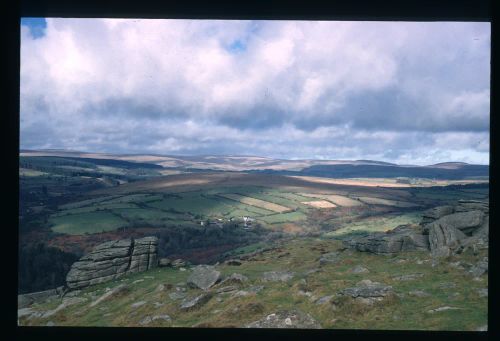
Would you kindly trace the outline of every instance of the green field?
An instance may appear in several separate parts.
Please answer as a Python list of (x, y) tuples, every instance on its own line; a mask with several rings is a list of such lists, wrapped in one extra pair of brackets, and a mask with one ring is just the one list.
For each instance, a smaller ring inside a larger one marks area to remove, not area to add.
[[(307, 212), (311, 209), (300, 202), (310, 199), (296, 194), (260, 187), (242, 186), (183, 192), (172, 194), (151, 194), (145, 193), (122, 195), (111, 195), (74, 202), (59, 206), (60, 210), (51, 215), (50, 221), (54, 232), (73, 234), (96, 233), (103, 231), (109, 231), (124, 226), (126, 221), (130, 226), (138, 226), (151, 225), (160, 227), (175, 223), (180, 225), (197, 223), (202, 219), (222, 217), (226, 219), (248, 216), (253, 218), (264, 224), (277, 224), (307, 220)], [(272, 204), (281, 205), (297, 209), (293, 212), (279, 213), (263, 208), (229, 199), (218, 195), (225, 195), (232, 193), (239, 193), (239, 195), (248, 195)], [(97, 221), (102, 218), (102, 222)]]
[(59, 206), (59, 209), (65, 210), (67, 209), (71, 209), (84, 207), (105, 201), (110, 200), (117, 197), (116, 195), (112, 196), (105, 196), (93, 199), (84, 200)]
[(183, 220), (185, 216), (181, 214), (177, 214), (169, 212), (162, 211), (154, 209), (143, 209), (136, 208), (134, 209), (116, 209), (112, 211), (117, 214), (133, 221), (142, 221), (146, 222), (157, 223), (161, 221), (174, 220)]
[[(174, 195), (144, 194), (134, 194), (122, 196), (106, 196), (67, 204), (60, 206), (61, 210), (53, 214), (50, 221), (53, 225), (52, 230), (56, 232), (74, 234), (93, 233), (112, 230), (124, 226), (124, 220), (129, 221), (131, 225), (137, 226), (144, 225), (162, 225), (175, 223), (186, 224), (191, 224), (196, 221), (195, 217), (202, 219), (209, 217), (216, 217), (235, 218), (245, 216), (258, 218), (276, 214), (273, 212), (257, 207), (240, 203), (214, 195), (219, 191), (209, 193), (202, 191), (191, 191)], [(296, 220), (296, 217), (284, 215), (281, 221)], [(100, 219), (104, 220), (99, 224), (94, 224)], [(270, 221), (275, 221), (277, 217), (271, 217)], [(85, 221), (92, 222), (92, 226)], [(246, 192), (251, 192), (248, 188)]]
[(301, 221), (305, 220), (307, 218), (306, 215), (301, 212), (290, 212), (288, 213), (276, 214), (260, 218), (265, 222), (271, 224), (283, 223)]
[[(299, 208), (306, 209), (309, 207), (301, 203), (300, 201), (296, 200), (299, 196), (297, 195), (294, 199), (283, 196), (282, 193), (276, 191), (270, 192), (272, 191), (267, 191), (262, 193), (253, 194), (252, 197), (263, 200), (267, 201), (293, 209), (297, 209)], [(304, 201), (311, 201), (309, 197), (308, 200), (301, 200)], [(289, 193), (293, 197), (293, 193)]]
[(88, 213), (83, 213), (50, 218), (49, 222), (52, 226), (51, 229), (55, 232), (74, 235), (89, 233), (96, 233), (115, 230), (115, 229), (126, 226), (127, 222), (113, 214), (108, 212), (92, 212)]
[[(343, 199), (337, 195), (305, 193), (299, 189), (295, 192), (274, 187), (254, 186), (233, 186), (205, 187), (201, 186), (195, 190), (157, 193), (130, 193), (123, 195), (110, 194), (60, 205), (58, 210), (50, 216), (53, 231), (71, 234), (95, 233), (116, 229), (126, 225), (137, 227), (149, 226), (164, 227), (173, 224), (188, 225), (199, 224), (200, 220), (222, 218), (228, 221), (235, 218), (240, 219), (245, 216), (251, 217), (261, 224), (275, 227), (281, 224), (303, 222), (307, 221), (309, 226), (319, 223), (312, 217), (318, 209), (301, 203), (316, 200)], [(381, 231), (393, 228), (400, 224), (417, 223), (416, 213), (406, 212), (410, 207), (447, 203), (466, 198), (480, 199), (487, 196), (487, 189), (453, 189), (433, 187), (429, 188), (412, 188), (405, 202), (389, 195), (384, 199), (373, 196), (359, 196), (366, 205), (353, 207), (362, 211), (374, 206), (388, 207), (401, 213), (358, 221), (336, 231), (326, 233), (329, 237), (374, 231)], [(322, 209), (322, 214), (327, 216), (322, 222), (322, 226), (328, 226), (328, 215), (335, 213), (337, 209), (351, 209), (352, 205)], [(331, 226), (338, 228), (338, 221), (332, 220)], [(365, 188), (365, 193), (369, 193), (370, 188)], [(374, 194), (379, 195), (375, 190)]]
[(306, 197), (298, 194), (296, 193), (285, 192), (279, 191), (275, 191), (273, 195), (276, 197), (287, 199), (292, 201), (296, 203), (298, 203), (310, 201), (314, 201), (315, 199), (310, 197)]
[(414, 207), (419, 206), (418, 204), (402, 201), (390, 200), (378, 198), (370, 197), (359, 197), (358, 199), (367, 204), (374, 204), (390, 206), (403, 207)]
[(184, 195), (180, 198), (170, 198), (155, 202), (149, 204), (149, 206), (155, 208), (163, 210), (168, 210), (172, 209), (176, 211), (194, 214), (198, 214), (205, 215), (213, 214), (215, 215), (219, 214), (221, 215), (231, 209), (229, 206), (222, 204), (217, 200), (206, 198), (199, 196), (188, 195), (184, 196)]
[(100, 212), (101, 208), (94, 206), (86, 206), (88, 207), (84, 207), (71, 209), (60, 211), (51, 215), (51, 217), (60, 217), (70, 215), (77, 215), (85, 213), (96, 212)]
[(145, 202), (159, 201), (163, 199), (163, 196), (159, 195), (143, 194), (133, 194), (131, 195), (121, 196), (114, 199), (109, 200), (108, 203), (119, 203), (138, 202), (142, 202), (147, 203)]

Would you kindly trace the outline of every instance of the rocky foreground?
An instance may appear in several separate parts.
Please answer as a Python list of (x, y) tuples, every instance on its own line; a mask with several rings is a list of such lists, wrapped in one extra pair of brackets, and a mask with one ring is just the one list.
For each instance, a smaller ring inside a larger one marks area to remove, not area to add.
[(286, 328), (340, 328), (438, 330), (487, 330), (488, 270), (488, 206), (483, 203), (469, 201), (453, 206), (441, 206), (425, 212), (420, 226), (401, 226), (390, 232), (355, 238), (345, 243), (332, 239), (303, 238), (290, 241), (218, 264), (191, 266), (180, 260), (172, 261), (164, 259), (156, 261), (155, 238), (103, 244), (76, 263), (68, 275), (68, 289), (20, 303), (18, 317), (19, 325), (65, 326), (142, 326), (197, 327)]
[(457, 206), (439, 206), (424, 212), (422, 220), (419, 226), (409, 225), (402, 225), (385, 233), (374, 233), (369, 236), (354, 238), (344, 242), (346, 246), (359, 251), (380, 254), (392, 254), (405, 251), (430, 251), (434, 257), (447, 257), (453, 254), (459, 254), (470, 248), (475, 250), (488, 248), (489, 234), (489, 206), (488, 202), (468, 200), (460, 200)]

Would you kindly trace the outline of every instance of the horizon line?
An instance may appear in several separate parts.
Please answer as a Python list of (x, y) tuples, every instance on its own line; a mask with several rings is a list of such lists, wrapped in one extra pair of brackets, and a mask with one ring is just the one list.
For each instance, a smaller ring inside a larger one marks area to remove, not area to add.
[(147, 153), (126, 153), (104, 152), (84, 151), (78, 150), (54, 148), (40, 149), (35, 149), (19, 148), (19, 153), (28, 152), (61, 152), (72, 153), (113, 155), (120, 156), (147, 156), (170, 157), (204, 157), (208, 156), (227, 157), (255, 157), (283, 161), (322, 161), (363, 162), (370, 162), (385, 163), (389, 165), (400, 166), (411, 166), (422, 167), (439, 165), (444, 164), (461, 164), (470, 165), (489, 166), (490, 164), (474, 164), (461, 161), (444, 161), (436, 163), (423, 165), (409, 164), (401, 164), (392, 162), (370, 159), (331, 159), (309, 158), (311, 159), (303, 158), (277, 158), (268, 156), (245, 154), (169, 154)]

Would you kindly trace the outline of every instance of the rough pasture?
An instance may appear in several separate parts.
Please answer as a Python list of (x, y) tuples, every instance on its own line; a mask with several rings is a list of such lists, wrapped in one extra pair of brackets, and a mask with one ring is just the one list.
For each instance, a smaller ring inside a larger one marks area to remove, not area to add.
[(221, 196), (233, 200), (249, 205), (254, 206), (265, 209), (280, 213), (291, 211), (290, 208), (273, 203), (262, 200), (236, 194), (218, 194)]

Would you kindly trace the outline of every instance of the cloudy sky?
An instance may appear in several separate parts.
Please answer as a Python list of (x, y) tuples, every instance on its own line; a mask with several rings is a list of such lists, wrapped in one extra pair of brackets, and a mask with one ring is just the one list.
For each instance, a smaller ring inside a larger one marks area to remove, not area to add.
[(490, 42), (490, 23), (451, 23), (357, 22), (179, 20), (87, 19), (23, 19), (21, 25), (21, 63), (20, 144), (23, 149), (51, 148), (98, 152), (170, 154), (182, 155), (211, 154), (241, 154), (293, 159), (372, 159), (407, 164), (428, 164), (449, 161), (489, 164)]

